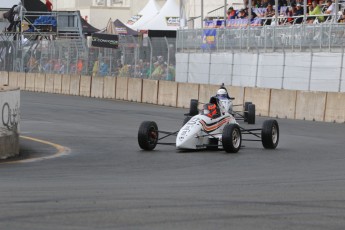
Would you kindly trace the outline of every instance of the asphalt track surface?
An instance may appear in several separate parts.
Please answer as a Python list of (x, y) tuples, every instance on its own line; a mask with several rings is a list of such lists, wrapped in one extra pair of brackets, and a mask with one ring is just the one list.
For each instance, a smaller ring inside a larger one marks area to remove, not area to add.
[[(1, 162), (0, 167), (0, 229), (58, 229), (84, 230), (91, 229), (209, 229), (264, 230), (297, 229), (306, 230), (345, 229), (345, 153), (344, 149), (345, 125), (340, 124), (278, 119), (281, 133), (278, 150), (265, 150), (260, 143), (248, 143), (236, 154), (227, 154), (222, 151), (179, 152), (169, 146), (159, 146), (152, 152), (140, 151), (137, 142), (137, 133), (140, 123), (145, 120), (155, 120), (161, 130), (177, 130), (182, 124), (184, 109), (118, 101), (59, 95), (22, 92), (21, 101), (21, 134), (34, 139), (21, 139), (22, 158), (15, 162)], [(264, 118), (258, 117), (256, 127), (260, 127)], [(37, 142), (36, 139), (46, 141), (51, 144)], [(57, 154), (59, 146), (64, 148)], [(23, 159), (34, 159), (31, 161), (20, 161)]]

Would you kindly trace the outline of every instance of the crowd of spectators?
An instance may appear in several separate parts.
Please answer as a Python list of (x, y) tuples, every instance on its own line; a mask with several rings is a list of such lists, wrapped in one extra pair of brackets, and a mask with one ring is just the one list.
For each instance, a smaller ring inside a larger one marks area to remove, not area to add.
[[(253, 26), (287, 24), (314, 23), (322, 23), (328, 21), (343, 23), (345, 16), (345, 11), (340, 2), (339, 6), (339, 11), (336, 15), (335, 13), (336, 9), (334, 1), (330, 0), (307, 0), (306, 15), (304, 15), (304, 5), (303, 0), (293, 0), (289, 1), (285, 0), (279, 0), (277, 8), (278, 14), (278, 19), (277, 23), (275, 20), (276, 9), (275, 0), (252, 0), (251, 11), (249, 15), (249, 10), (248, 3), (244, 3), (247, 7), (237, 10), (236, 10), (231, 6), (227, 11), (226, 27), (230, 27), (247, 26), (249, 23)], [(210, 21), (206, 20), (206, 24), (205, 27), (220, 27), (224, 26), (224, 20), (213, 23), (214, 20)], [(335, 14), (338, 18), (333, 18)], [(306, 16), (306, 21), (304, 21), (304, 16)]]

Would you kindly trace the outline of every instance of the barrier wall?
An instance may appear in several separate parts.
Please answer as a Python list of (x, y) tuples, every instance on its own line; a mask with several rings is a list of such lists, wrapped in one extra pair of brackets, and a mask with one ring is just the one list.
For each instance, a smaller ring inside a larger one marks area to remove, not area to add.
[(7, 87), (0, 86), (0, 112), (1, 110), (0, 117), (0, 159), (5, 159), (9, 157), (15, 156), (19, 154), (19, 143), (20, 121), (20, 92), (19, 88)]
[(116, 95), (116, 78), (114, 77), (107, 76), (105, 77), (104, 78), (104, 89), (103, 96), (104, 98), (115, 99)]
[(129, 101), (138, 102), (142, 102), (142, 92), (143, 80), (139, 78), (129, 78), (128, 81), (128, 87), (127, 100)]
[(90, 97), (91, 93), (91, 77), (89, 76), (81, 76), (80, 83), (80, 90), (79, 95), (81, 96)]
[(10, 84), (8, 82), (8, 72), (0, 71), (0, 86), (6, 85)]
[[(9, 72), (8, 77), (9, 86), (21, 86), (28, 91), (33, 90), (39, 91), (43, 89), (47, 92), (51, 92), (58, 93), (94, 97), (117, 99), (154, 104), (177, 107), (189, 108), (190, 103), (190, 99), (198, 99), (201, 104), (209, 102), (210, 97), (216, 94), (219, 85), (187, 83), (182, 83), (134, 78), (112, 77), (100, 77), (92, 78), (88, 76), (52, 75), (41, 76), (33, 74), (17, 73)], [(225, 85), (231, 97), (236, 97), (232, 104), (240, 106), (234, 108), (235, 112), (243, 110), (243, 105), (245, 101), (250, 101), (256, 105), (256, 113), (257, 115), (281, 118), (322, 121), (332, 122), (345, 123), (345, 93), (332, 93), (309, 91), (287, 90), (235, 86)]]
[(35, 88), (35, 92), (45, 92), (45, 74), (36, 74), (35, 77), (35, 83), (34, 81)]
[(45, 91), (43, 92), (50, 93), (54, 93), (54, 75), (52, 74), (46, 74), (45, 85)]
[(117, 77), (116, 82), (116, 97), (114, 98), (122, 100), (127, 100), (128, 83), (128, 78), (126, 77)]
[(174, 82), (164, 81), (159, 81), (158, 92), (158, 103), (159, 105), (170, 106), (176, 107), (177, 103), (177, 87), (178, 83)]
[(143, 104), (144, 103), (157, 104), (158, 102), (158, 80), (151, 80), (143, 79), (142, 99)]
[(197, 84), (179, 83), (178, 84), (177, 103), (177, 107), (188, 108), (189, 108), (190, 104), (190, 99), (198, 99), (199, 97), (199, 85)]

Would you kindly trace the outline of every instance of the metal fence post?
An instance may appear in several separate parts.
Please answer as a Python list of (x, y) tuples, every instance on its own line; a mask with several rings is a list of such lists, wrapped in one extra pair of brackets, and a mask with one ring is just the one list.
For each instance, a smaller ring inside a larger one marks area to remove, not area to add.
[(310, 65), (309, 76), (308, 91), (310, 91), (311, 85), (312, 72), (313, 60), (313, 51), (311, 48), (311, 54), (310, 52), (311, 58)]
[(343, 67), (344, 55), (344, 46), (342, 43), (342, 47), (341, 62), (340, 70), (339, 83), (338, 92), (341, 92), (342, 80)]
[(147, 37), (150, 48), (150, 69), (149, 67), (150, 71), (150, 75), (149, 78), (152, 79), (153, 65), (152, 61), (153, 57), (153, 49), (151, 41), (152, 40), (148, 37)]

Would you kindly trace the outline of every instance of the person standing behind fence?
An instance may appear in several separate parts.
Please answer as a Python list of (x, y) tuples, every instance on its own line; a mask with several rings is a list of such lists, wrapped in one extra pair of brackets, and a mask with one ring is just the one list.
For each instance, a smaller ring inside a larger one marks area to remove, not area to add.
[(49, 1), (51, 0), (46, 0), (45, 6), (46, 5), (48, 11), (51, 12), (53, 8), (53, 4)]
[(99, 62), (97, 59), (94, 63), (92, 71), (92, 76), (94, 77), (98, 75), (99, 69)]

